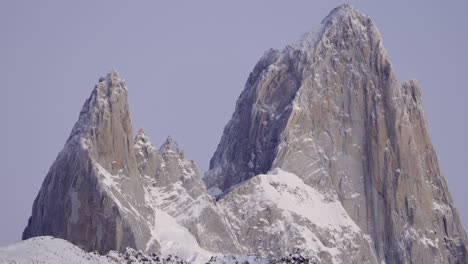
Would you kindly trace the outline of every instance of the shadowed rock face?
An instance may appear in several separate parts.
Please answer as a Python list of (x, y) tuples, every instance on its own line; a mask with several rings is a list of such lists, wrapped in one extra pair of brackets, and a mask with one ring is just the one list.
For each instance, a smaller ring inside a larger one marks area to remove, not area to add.
[(296, 174), (307, 184), (316, 188), (330, 199), (340, 201), (348, 213), (361, 229), (371, 236), (379, 260), (388, 263), (467, 263), (467, 238), (441, 172), (429, 137), (417, 82), (410, 81), (400, 85), (396, 79), (377, 28), (369, 18), (348, 5), (344, 5), (335, 9), (322, 21), (322, 27), (315, 34), (309, 33), (300, 42), (289, 45), (281, 52), (268, 50), (250, 75), (245, 88), (237, 102), (233, 116), (225, 128), (221, 141), (210, 163), (210, 170), (203, 179), (212, 193), (226, 192), (232, 187), (260, 173), (265, 173), (277, 167)]
[[(149, 233), (148, 227), (140, 220), (150, 213), (144, 206), (144, 191), (138, 175), (136, 160), (133, 147), (133, 138), (127, 99), (127, 90), (124, 82), (114, 70), (101, 78), (84, 106), (67, 142), (50, 169), (34, 203), (32, 214), (23, 235), (23, 239), (36, 236), (50, 235), (68, 240), (88, 251), (97, 250), (103, 253), (113, 249), (123, 250), (128, 246), (139, 249)], [(126, 208), (135, 208), (131, 212)], [(127, 190), (127, 193), (120, 190)]]

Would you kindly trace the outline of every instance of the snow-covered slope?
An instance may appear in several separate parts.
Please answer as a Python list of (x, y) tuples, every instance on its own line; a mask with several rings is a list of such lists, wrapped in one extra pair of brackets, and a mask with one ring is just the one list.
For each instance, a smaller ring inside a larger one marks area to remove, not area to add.
[(289, 253), (299, 251), (323, 263), (377, 263), (368, 238), (348, 215), (339, 201), (329, 199), (312, 187), (306, 184), (297, 176), (279, 169), (275, 169), (268, 174), (257, 175), (233, 189), (218, 202), (228, 218), (238, 237), (239, 242), (253, 253), (265, 257), (276, 257), (287, 256)]
[(107, 264), (111, 263), (106, 258), (99, 255), (87, 252), (65, 240), (46, 236), (41, 237), (37, 237), (26, 240), (0, 249), (0, 263), (19, 263), (23, 264), (30, 263), (37, 263), (60, 264), (66, 263), (71, 264), (91, 263), (102, 264)]
[(186, 262), (175, 256), (168, 256), (162, 257), (154, 254), (146, 255), (141, 252), (128, 248), (122, 253), (111, 251), (105, 255), (100, 255), (95, 252), (86, 252), (80, 248), (65, 240), (46, 236), (32, 238), (0, 249), (0, 264), (65, 264), (108, 264), (131, 263), (137, 264), (141, 263), (150, 264), (185, 264)]
[[(41, 237), (35, 237), (7, 247), (0, 248), (0, 264), (61, 264), (65, 263), (74, 264), (120, 264), (124, 263), (141, 264), (186, 264), (191, 263), (185, 261), (177, 256), (172, 255), (166, 256), (159, 256), (155, 254), (147, 254), (128, 248), (122, 253), (111, 251), (105, 255), (100, 255), (95, 252), (87, 252), (65, 240), (45, 236)], [(316, 260), (298, 252), (278, 258), (265, 258), (254, 255), (236, 255), (214, 256), (204, 263), (223, 264), (244, 264), (248, 263), (253, 264), (292, 264), (317, 263)]]
[(151, 248), (153, 243), (159, 243), (161, 254), (175, 254), (186, 260), (201, 262), (206, 261), (215, 253), (228, 253), (237, 254), (243, 252), (224, 217), (220, 212), (213, 198), (209, 196), (193, 161), (185, 159), (183, 152), (175, 141), (170, 136), (159, 149), (155, 148), (142, 129), (140, 129), (135, 139), (135, 148), (140, 174), (144, 184), (146, 204), (153, 209), (155, 221), (152, 226), (152, 238), (148, 241), (147, 248)]

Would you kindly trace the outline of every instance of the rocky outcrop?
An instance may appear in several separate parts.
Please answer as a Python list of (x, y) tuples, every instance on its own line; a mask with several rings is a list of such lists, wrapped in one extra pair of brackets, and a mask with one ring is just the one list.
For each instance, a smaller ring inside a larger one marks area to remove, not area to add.
[(304, 182), (318, 190), (331, 200), (340, 201), (347, 212), (360, 228), (371, 237), (379, 260), (389, 263), (467, 263), (467, 239), (443, 177), (439, 169), (436, 156), (429, 138), (417, 82), (411, 81), (400, 85), (396, 79), (377, 28), (369, 18), (347, 4), (334, 9), (323, 21), (321, 28), (315, 33), (308, 33), (301, 41), (289, 45), (281, 52), (271, 50), (266, 52), (249, 77), (245, 88), (237, 102), (235, 112), (225, 129), (220, 143), (210, 163), (210, 170), (204, 179), (213, 195), (224, 192), (248, 179), (277, 167), (298, 175)]

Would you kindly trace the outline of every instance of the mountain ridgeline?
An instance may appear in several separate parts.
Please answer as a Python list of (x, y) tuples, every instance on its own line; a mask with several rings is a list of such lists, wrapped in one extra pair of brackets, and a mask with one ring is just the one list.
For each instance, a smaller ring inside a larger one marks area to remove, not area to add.
[(331, 11), (318, 28), (280, 51), (268, 49), (253, 69), (237, 102), (233, 116), (226, 126), (219, 144), (210, 162), (210, 170), (201, 178), (194, 163), (186, 159), (183, 152), (171, 137), (160, 148), (156, 148), (141, 128), (133, 139), (126, 84), (114, 70), (101, 78), (84, 106), (67, 142), (50, 169), (34, 202), (32, 214), (23, 233), (23, 239), (40, 236), (52, 236), (67, 240), (87, 251), (97, 251), (104, 254), (112, 250), (123, 252), (129, 247), (148, 253), (179, 256), (182, 260), (200, 263), (209, 261), (212, 256), (233, 255), (255, 255), (262, 259), (278, 259), (296, 252), (307, 256), (312, 263), (468, 263), (468, 240), (438, 164), (436, 155), (430, 140), (417, 81), (398, 82), (378, 30), (370, 18), (348, 5), (342, 5)]

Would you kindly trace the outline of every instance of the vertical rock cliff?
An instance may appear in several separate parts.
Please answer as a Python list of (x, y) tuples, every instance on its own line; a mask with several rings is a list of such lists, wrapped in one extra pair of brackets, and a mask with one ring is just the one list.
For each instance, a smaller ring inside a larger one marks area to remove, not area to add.
[(221, 141), (210, 163), (210, 171), (203, 177), (212, 194), (228, 193), (232, 188), (257, 175), (278, 168), (296, 174), (308, 185), (313, 187), (332, 201), (340, 201), (348, 214), (361, 229), (371, 237), (378, 259), (387, 263), (468, 263), (467, 252), (467, 238), (437, 162), (437, 158), (429, 138), (418, 85), (414, 80), (400, 85), (397, 81), (379, 33), (371, 19), (347, 4), (333, 10), (322, 22), (322, 26), (315, 32), (306, 34), (301, 41), (289, 45), (281, 52), (270, 50), (265, 53), (250, 75), (245, 88), (237, 102), (234, 114), (225, 128)]
[(112, 249), (124, 250), (127, 246), (140, 248), (149, 235), (149, 230), (142, 220), (150, 214), (144, 205), (143, 186), (138, 175), (136, 159), (134, 154), (132, 128), (130, 119), (126, 84), (114, 70), (101, 78), (81, 110), (80, 115), (64, 147), (51, 167), (34, 202), (32, 214), (23, 235), (23, 239), (44, 235), (50, 235), (68, 240), (88, 251), (95, 250), (106, 252)]

